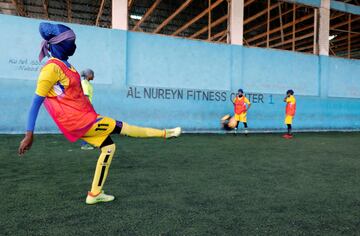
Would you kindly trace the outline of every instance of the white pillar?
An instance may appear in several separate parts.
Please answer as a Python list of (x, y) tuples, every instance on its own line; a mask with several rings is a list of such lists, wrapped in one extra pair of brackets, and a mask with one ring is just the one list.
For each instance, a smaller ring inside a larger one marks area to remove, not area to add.
[(322, 55), (329, 55), (329, 42), (330, 22), (330, 0), (321, 0), (321, 5), (319, 11), (319, 32), (318, 30), (319, 38), (318, 36), (319, 44), (318, 42), (319, 48), (319, 54)]
[(239, 45), (243, 45), (243, 28), (244, 8), (244, 0), (231, 0), (230, 11), (230, 43), (232, 44)]
[(115, 29), (127, 30), (128, 28), (128, 1), (126, 0), (112, 0), (112, 28)]

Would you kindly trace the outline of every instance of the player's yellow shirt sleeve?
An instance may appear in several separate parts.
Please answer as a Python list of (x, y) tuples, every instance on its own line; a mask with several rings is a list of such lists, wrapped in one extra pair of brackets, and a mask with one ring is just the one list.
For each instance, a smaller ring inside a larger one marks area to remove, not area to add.
[(244, 97), (244, 103), (247, 103), (245, 104), (250, 105), (250, 100), (249, 102), (248, 98)]
[(53, 63), (52, 63), (45, 65), (41, 70), (38, 79), (37, 83), (37, 87), (35, 93), (40, 96), (44, 97), (48, 96), (52, 97), (53, 96), (57, 96), (58, 94), (55, 89), (54, 85), (58, 84), (64, 87), (64, 88), (68, 87), (69, 83), (69, 80), (57, 65)]
[(286, 103), (289, 103), (294, 104), (296, 101), (294, 96), (291, 96), (286, 98)]

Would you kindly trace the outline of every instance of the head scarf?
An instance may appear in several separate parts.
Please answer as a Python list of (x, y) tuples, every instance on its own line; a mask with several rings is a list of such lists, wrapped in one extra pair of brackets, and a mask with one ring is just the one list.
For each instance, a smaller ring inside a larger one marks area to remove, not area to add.
[(39, 54), (39, 62), (46, 56), (50, 56), (49, 50), (52, 56), (61, 60), (67, 60), (69, 56), (73, 55), (76, 49), (75, 41), (76, 37), (75, 33), (68, 27), (64, 25), (58, 24), (44, 23), (40, 23), (39, 30), (41, 35), (44, 40), (41, 44), (41, 50)]

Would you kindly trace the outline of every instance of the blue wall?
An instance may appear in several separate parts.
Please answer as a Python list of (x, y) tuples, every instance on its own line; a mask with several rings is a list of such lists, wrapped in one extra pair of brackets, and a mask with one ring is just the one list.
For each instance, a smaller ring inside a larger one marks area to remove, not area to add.
[[(139, 125), (162, 127), (182, 126), (186, 131), (199, 131), (204, 130), (219, 131), (219, 119), (223, 114), (232, 113), (231, 93), (242, 87), (253, 104), (248, 116), (249, 126), (254, 130), (274, 130), (283, 128), (284, 110), (283, 96), (286, 90), (290, 88), (294, 89), (297, 96), (298, 106), (294, 129), (360, 129), (360, 61), (310, 55), (292, 52), (209, 43), (169, 37), (75, 25), (70, 25), (76, 33), (78, 49), (75, 56), (69, 60), (77, 69), (92, 68), (95, 72), (95, 90), (94, 105), (98, 113)], [(37, 76), (41, 67), (37, 60), (41, 40), (38, 31), (39, 20), (28, 19), (12, 16), (0, 15), (0, 110), (0, 133), (15, 133), (24, 132), (27, 114), (35, 89)], [(43, 108), (39, 115), (36, 131), (41, 132), (57, 132), (57, 128)]]

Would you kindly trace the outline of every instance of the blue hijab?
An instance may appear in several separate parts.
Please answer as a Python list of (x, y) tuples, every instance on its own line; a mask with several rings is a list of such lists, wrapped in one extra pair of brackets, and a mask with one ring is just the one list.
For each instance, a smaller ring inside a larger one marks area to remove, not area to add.
[[(50, 51), (51, 56), (61, 60), (69, 66), (69, 63), (67, 63), (68, 58), (73, 55), (76, 49), (75, 39), (75, 35), (71, 29), (71, 28), (61, 24), (54, 24), (48, 23), (42, 22), (44, 23), (40, 23), (39, 30), (41, 35), (44, 40), (43, 44), (44, 44), (46, 48), (45, 51), (44, 56), (46, 56), (46, 50)], [(60, 34), (64, 35), (64, 31), (66, 35), (59, 40), (61, 42), (52, 43), (51, 40), (55, 37), (60, 35)], [(42, 58), (39, 57), (40, 61)], [(41, 51), (40, 55), (43, 53)]]

